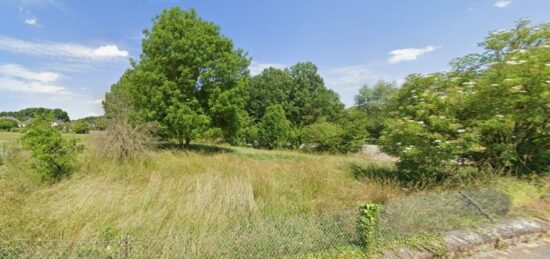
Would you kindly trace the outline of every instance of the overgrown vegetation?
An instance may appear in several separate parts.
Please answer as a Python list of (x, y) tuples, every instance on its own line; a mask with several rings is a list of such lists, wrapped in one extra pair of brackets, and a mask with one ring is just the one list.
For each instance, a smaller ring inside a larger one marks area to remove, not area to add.
[[(33, 117), (20, 140), (22, 151), (16, 145), (0, 154), (0, 240), (11, 240), (6, 249), (0, 243), (0, 257), (116, 257), (132, 237), (137, 244), (132, 251), (140, 257), (233, 257), (247, 255), (262, 257), (305, 256), (327, 256), (322, 252), (339, 247), (353, 254), (359, 251), (373, 253), (386, 246), (403, 245), (429, 247), (439, 255), (445, 253), (436, 234), (458, 227), (476, 226), (509, 215), (548, 216), (550, 149), (549, 124), (550, 24), (532, 26), (521, 20), (513, 30), (491, 33), (481, 45), (487, 50), (481, 55), (470, 55), (452, 62), (453, 70), (449, 72), (409, 76), (402, 86), (382, 81), (361, 89), (354, 107), (345, 109), (337, 94), (327, 88), (314, 63), (302, 62), (284, 70), (269, 68), (251, 78), (248, 70), (249, 58), (220, 32), (219, 27), (200, 18), (194, 10), (187, 11), (176, 7), (162, 12), (155, 18), (151, 29), (145, 30), (141, 55), (111, 88), (103, 103), (105, 115), (98, 127), (99, 118), (82, 119), (67, 125), (75, 133), (88, 133), (91, 127), (106, 128), (91, 140), (85, 135), (62, 135), (69, 117), (60, 110), (32, 109), (13, 115)], [(380, 161), (355, 153), (363, 148), (366, 141), (381, 144), (382, 149), (399, 160)], [(38, 239), (55, 240), (90, 240), (104, 244), (91, 247), (80, 246), (32, 245), (20, 241)], [(13, 127), (13, 122), (1, 119), (0, 129)], [(92, 146), (84, 151), (77, 138)], [(237, 145), (247, 145), (271, 150), (258, 150)], [(282, 149), (299, 149), (316, 155)], [(44, 113), (57, 116), (45, 119)]]
[(26, 130), (21, 139), (22, 147), (32, 152), (33, 161), (32, 166), (41, 176), (45, 180), (60, 180), (61, 178), (70, 174), (74, 171), (78, 153), (82, 151), (83, 146), (78, 144), (76, 139), (64, 139), (60, 133), (50, 125), (49, 119), (41, 118), (35, 118)]
[(511, 171), (520, 174), (530, 174), (547, 172), (550, 168), (550, 86), (550, 68), (548, 64), (550, 57), (550, 24), (532, 26), (526, 21), (520, 21), (514, 29), (490, 34), (482, 44), (486, 51), (483, 55), (471, 55), (453, 62), (454, 68), (452, 72), (409, 76), (396, 94), (387, 103), (390, 117), (381, 138), (383, 150), (399, 158), (398, 169), (415, 181), (422, 181), (436, 178), (441, 179), (448, 173), (454, 174), (462, 165), (471, 165), (481, 169)]

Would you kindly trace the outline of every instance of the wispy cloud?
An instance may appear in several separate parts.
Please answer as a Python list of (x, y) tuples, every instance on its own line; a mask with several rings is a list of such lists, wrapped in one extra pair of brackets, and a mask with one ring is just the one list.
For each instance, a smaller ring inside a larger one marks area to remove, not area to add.
[(13, 0), (13, 3), (17, 6), (22, 10), (30, 8), (30, 9), (43, 8), (52, 8), (62, 12), (65, 14), (69, 14), (67, 9), (60, 1), (54, 0)]
[(505, 8), (509, 6), (512, 2), (513, 1), (507, 0), (499, 0), (501, 1), (496, 1), (493, 5), (494, 7), (501, 8)]
[(0, 50), (2, 50), (14, 53), (36, 56), (44, 56), (77, 60), (89, 60), (96, 61), (109, 60), (126, 57), (130, 54), (127, 51), (119, 49), (119, 47), (115, 45), (105, 45), (95, 48), (77, 44), (67, 43), (38, 42), (28, 41), (2, 36), (0, 34)]
[(103, 101), (103, 99), (96, 99), (98, 100), (88, 101), (89, 104), (101, 105)]
[(263, 63), (252, 61), (249, 67), (250, 73), (253, 76), (259, 74), (265, 69), (271, 67), (282, 69), (286, 67), (288, 67), (287, 66), (283, 64), (269, 63)]
[(386, 61), (390, 64), (393, 64), (406, 61), (412, 61), (425, 54), (432, 52), (436, 50), (436, 47), (430, 45), (423, 48), (409, 48), (399, 49), (393, 50), (389, 52), (390, 56), (390, 58)]
[(60, 79), (61, 75), (57, 73), (49, 72), (37, 72), (31, 71), (19, 65), (13, 64), (6, 64), (4, 65), (0, 65), (0, 91), (5, 91), (22, 93), (33, 94), (38, 94), (57, 95), (68, 96), (72, 93), (66, 88), (55, 83)]
[(33, 16), (33, 17), (28, 18), (24, 20), (24, 23), (32, 26), (39, 27), (40, 27), (40, 23), (39, 25), (37, 18)]
[(348, 66), (335, 68), (322, 73), (322, 75), (327, 85), (328, 86), (334, 89), (353, 88), (357, 88), (361, 86), (366, 83), (374, 81), (378, 79), (368, 66), (364, 65), (354, 65)]

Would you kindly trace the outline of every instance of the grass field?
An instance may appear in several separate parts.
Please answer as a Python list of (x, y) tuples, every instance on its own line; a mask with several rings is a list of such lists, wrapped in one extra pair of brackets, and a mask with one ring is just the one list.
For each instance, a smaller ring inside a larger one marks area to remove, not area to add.
[[(377, 161), (363, 155), (336, 156), (332, 155), (310, 155), (293, 151), (267, 151), (241, 147), (219, 146), (213, 147), (195, 146), (194, 151), (160, 150), (150, 153), (148, 158), (138, 162), (122, 163), (100, 156), (89, 143), (93, 140), (87, 135), (78, 135), (88, 146), (87, 150), (80, 158), (80, 168), (72, 177), (53, 184), (41, 182), (29, 168), (29, 154), (16, 151), (0, 169), (0, 240), (122, 240), (124, 236), (131, 236), (137, 244), (143, 240), (149, 252), (155, 251), (167, 257), (184, 254), (200, 257), (228, 257), (253, 251), (273, 251), (286, 246), (285, 252), (316, 251), (339, 245), (350, 246), (356, 238), (355, 226), (357, 207), (366, 202), (386, 203), (421, 191), (403, 187), (393, 182), (382, 182), (358, 178), (353, 169), (357, 165), (383, 170), (393, 170), (392, 162)], [(549, 189), (548, 184), (535, 185), (509, 177), (504, 177), (488, 185), (512, 195), (512, 213), (522, 211), (530, 215), (547, 215), (548, 207), (544, 202)], [(0, 142), (13, 142), (19, 135), (11, 133), (0, 133)], [(234, 254), (211, 254), (223, 246), (230, 247)]]

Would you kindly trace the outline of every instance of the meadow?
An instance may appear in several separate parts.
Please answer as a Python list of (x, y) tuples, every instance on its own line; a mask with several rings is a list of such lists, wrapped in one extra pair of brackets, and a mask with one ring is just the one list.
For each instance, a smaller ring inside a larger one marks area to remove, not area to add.
[[(56, 183), (42, 182), (29, 166), (30, 155), (18, 149), (14, 142), (20, 135), (12, 133), (0, 133), (0, 142), (12, 145), (9, 155), (0, 168), (0, 238), (4, 255), (52, 256), (51, 251), (63, 253), (53, 255), (91, 256), (108, 257), (111, 252), (116, 256), (124, 249), (117, 249), (127, 237), (134, 246), (132, 253), (146, 257), (151, 256), (169, 257), (184, 254), (190, 257), (229, 257), (251, 254), (258, 256), (286, 256), (321, 251), (336, 247), (355, 247), (359, 244), (356, 229), (357, 207), (366, 202), (385, 204), (395, 212), (394, 220), (400, 221), (394, 227), (419, 231), (431, 225), (430, 230), (437, 230), (426, 218), (437, 214), (445, 228), (476, 224), (479, 217), (464, 215), (446, 220), (445, 211), (439, 209), (437, 200), (441, 195), (431, 195), (431, 200), (414, 198), (421, 195), (445, 191), (449, 186), (435, 186), (429, 189), (404, 186), (396, 181), (367, 178), (358, 175), (357, 167), (380, 172), (391, 172), (394, 162), (376, 160), (363, 154), (343, 155), (315, 155), (283, 150), (269, 151), (243, 147), (194, 145), (191, 149), (184, 151), (166, 148), (149, 153), (146, 158), (131, 162), (122, 162), (104, 157), (93, 148), (94, 134), (66, 136), (79, 138), (88, 148), (79, 158), (80, 167), (73, 175)], [(512, 201), (501, 216), (518, 214), (531, 216), (548, 217), (548, 181), (540, 180), (536, 183), (507, 176), (463, 187), (469, 189), (490, 188), (506, 194)], [(74, 242), (61, 250), (57, 241)], [(402, 202), (412, 196), (415, 204)], [(449, 201), (442, 200), (441, 205), (449, 208)]]

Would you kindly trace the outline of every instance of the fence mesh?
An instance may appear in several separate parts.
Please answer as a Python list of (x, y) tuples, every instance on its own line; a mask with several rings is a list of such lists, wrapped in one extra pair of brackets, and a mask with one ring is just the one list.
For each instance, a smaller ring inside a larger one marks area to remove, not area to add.
[[(337, 248), (352, 247), (361, 250), (361, 240), (357, 226), (359, 212), (356, 208), (345, 211), (297, 216), (275, 219), (252, 220), (226, 229), (207, 229), (199, 231), (195, 230), (188, 232), (176, 233), (160, 238), (126, 235), (114, 237), (108, 240), (98, 238), (85, 240), (0, 240), (0, 258), (186, 258), (272, 258), (317, 257), (318, 253), (330, 249), (338, 255)], [(431, 193), (414, 195), (391, 201), (384, 205), (378, 230), (377, 239), (383, 241), (392, 240), (416, 235), (420, 233), (438, 233), (459, 227), (466, 227), (486, 223), (503, 216), (507, 213), (509, 201), (506, 195), (490, 190), (479, 191)]]

